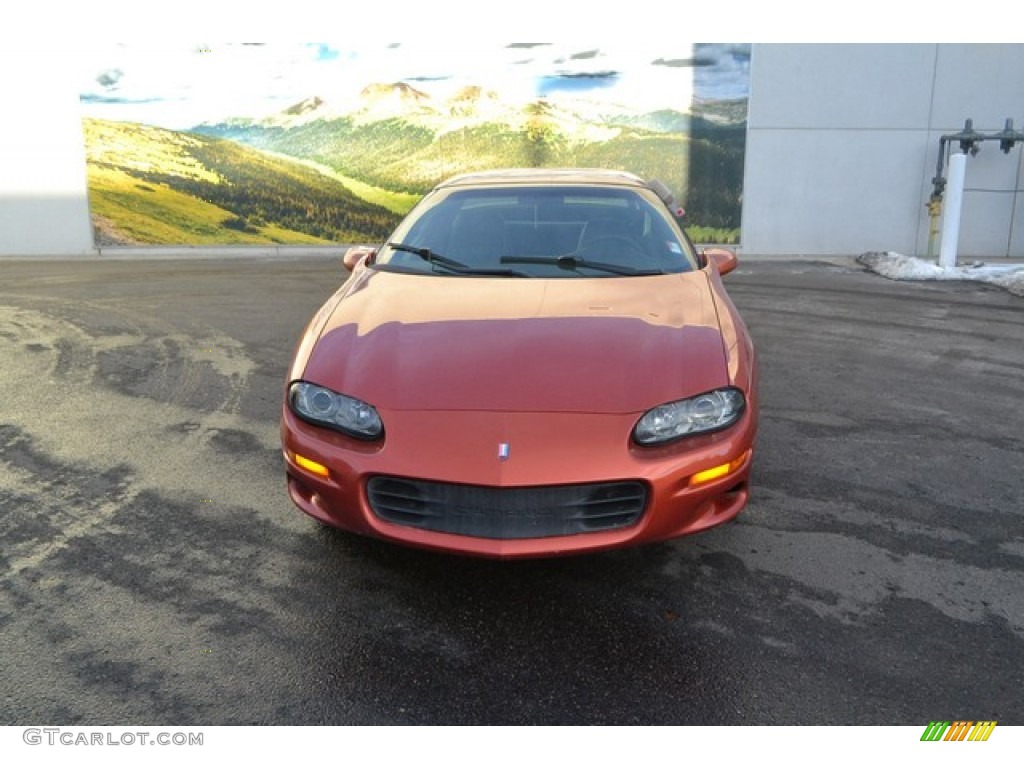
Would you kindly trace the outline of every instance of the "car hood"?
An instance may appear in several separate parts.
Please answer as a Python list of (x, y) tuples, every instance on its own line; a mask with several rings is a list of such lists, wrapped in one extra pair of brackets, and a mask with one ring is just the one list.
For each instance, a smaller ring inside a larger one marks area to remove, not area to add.
[(306, 361), (303, 378), (370, 403), (383, 410), (473, 410), (529, 412), (632, 413), (728, 384), (721, 330), (704, 272), (645, 277), (537, 279), (419, 276), (366, 269), (353, 276), (323, 328)]

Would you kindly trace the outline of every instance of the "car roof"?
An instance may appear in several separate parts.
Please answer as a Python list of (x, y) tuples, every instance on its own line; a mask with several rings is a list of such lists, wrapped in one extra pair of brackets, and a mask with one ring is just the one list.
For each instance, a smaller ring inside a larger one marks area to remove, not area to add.
[(517, 168), (491, 170), (461, 174), (447, 180), (438, 185), (438, 189), (455, 187), (516, 185), (523, 184), (560, 186), (572, 184), (588, 184), (623, 186), (641, 188), (649, 188), (648, 184), (640, 177), (628, 172), (604, 169), (576, 168)]

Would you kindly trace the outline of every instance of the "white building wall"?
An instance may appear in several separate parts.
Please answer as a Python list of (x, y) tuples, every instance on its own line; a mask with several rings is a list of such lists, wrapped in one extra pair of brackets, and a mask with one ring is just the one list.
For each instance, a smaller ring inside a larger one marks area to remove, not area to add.
[(62, 60), (48, 46), (37, 46), (33, 49), (13, 50), (0, 47), (0, 85), (4, 90), (4, 103), (17, 111), (0, 119), (0, 256), (52, 254), (79, 255), (94, 252), (88, 205), (84, 147), (78, 89), (72, 68), (54, 64)]
[[(1024, 126), (1024, 45), (865, 45), (789, 45), (759, 44), (753, 45), (742, 229), (742, 250), (750, 254), (841, 255), (888, 249), (923, 257), (928, 251), (929, 220), (926, 207), (932, 188), (941, 135), (961, 131), (966, 118), (973, 118), (975, 130), (989, 134), (1003, 129), (1006, 117), (1013, 118), (1018, 131)], [(1024, 257), (1024, 200), (1021, 144), (1004, 156), (996, 142), (984, 142), (979, 156), (969, 159), (960, 244), (962, 257)]]

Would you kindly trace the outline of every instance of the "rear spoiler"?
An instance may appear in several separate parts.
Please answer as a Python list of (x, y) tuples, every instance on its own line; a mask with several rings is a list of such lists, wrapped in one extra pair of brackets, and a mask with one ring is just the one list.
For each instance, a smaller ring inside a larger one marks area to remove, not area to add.
[(684, 209), (678, 204), (673, 193), (664, 183), (657, 179), (652, 179), (647, 181), (648, 186), (662, 201), (676, 217), (681, 217), (685, 215)]

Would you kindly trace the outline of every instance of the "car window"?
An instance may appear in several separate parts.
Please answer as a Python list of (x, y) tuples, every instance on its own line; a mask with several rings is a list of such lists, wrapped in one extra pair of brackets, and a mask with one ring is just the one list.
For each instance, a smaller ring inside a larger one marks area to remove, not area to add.
[[(577, 187), (460, 188), (436, 191), (423, 200), (389, 239), (415, 249), (422, 249), (480, 271), (513, 268), (530, 276), (568, 278), (683, 272), (698, 268), (693, 249), (658, 198), (635, 189), (593, 186)], [(423, 272), (447, 272), (444, 268), (407, 249), (397, 250), (385, 247), (378, 256), (377, 264)]]

